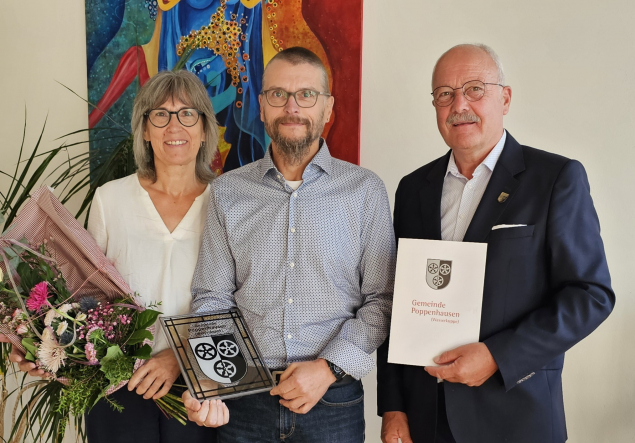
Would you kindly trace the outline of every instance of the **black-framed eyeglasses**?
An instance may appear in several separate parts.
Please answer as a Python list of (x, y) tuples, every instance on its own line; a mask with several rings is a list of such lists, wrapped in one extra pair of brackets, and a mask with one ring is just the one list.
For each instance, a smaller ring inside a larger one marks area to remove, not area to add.
[(304, 108), (309, 108), (315, 106), (320, 95), (327, 97), (331, 97), (331, 94), (309, 89), (303, 89), (293, 92), (289, 92), (282, 89), (271, 89), (260, 92), (264, 95), (269, 105), (273, 107), (284, 107), (287, 103), (290, 96), (293, 96), (298, 106)]
[(452, 88), (448, 86), (440, 86), (434, 89), (431, 94), (433, 97), (433, 101), (436, 106), (442, 107), (449, 106), (454, 101), (456, 90), (461, 90), (466, 99), (473, 102), (482, 99), (486, 91), (485, 85), (494, 85), (504, 87), (504, 85), (496, 83), (486, 83), (479, 80), (473, 80), (465, 83), (460, 87), (456, 88)]
[(176, 116), (181, 125), (188, 127), (194, 126), (198, 121), (202, 113), (194, 108), (183, 108), (177, 111), (169, 111), (163, 108), (158, 108), (149, 111), (144, 114), (149, 120), (152, 125), (158, 128), (162, 128), (168, 125), (173, 114)]

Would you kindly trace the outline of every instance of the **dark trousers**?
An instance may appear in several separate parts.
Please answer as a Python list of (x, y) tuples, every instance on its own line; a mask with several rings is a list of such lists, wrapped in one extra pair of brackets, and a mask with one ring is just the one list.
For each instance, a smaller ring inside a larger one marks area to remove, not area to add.
[(438, 383), (437, 418), (435, 443), (456, 443), (451, 432), (448, 421), (446, 411), (446, 407), (444, 389), (444, 383)]
[(331, 387), (317, 404), (306, 414), (296, 414), (279, 404), (280, 397), (267, 393), (256, 394), (226, 401), (230, 414), (229, 424), (218, 428), (220, 443), (363, 443), (365, 435), (363, 389), (360, 380), (344, 385)]
[(216, 443), (216, 430), (212, 428), (201, 427), (190, 421), (184, 426), (175, 419), (167, 419), (152, 399), (146, 400), (135, 392), (129, 392), (126, 386), (113, 393), (110, 397), (125, 408), (121, 413), (113, 409), (107, 401), (100, 399), (93, 409), (85, 417), (88, 443)]

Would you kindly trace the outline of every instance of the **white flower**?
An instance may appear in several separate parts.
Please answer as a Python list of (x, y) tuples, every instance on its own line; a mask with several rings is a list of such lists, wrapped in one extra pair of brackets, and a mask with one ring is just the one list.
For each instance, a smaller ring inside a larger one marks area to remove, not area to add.
[(76, 320), (78, 321), (82, 321), (86, 320), (87, 317), (85, 313), (79, 313), (81, 314), (77, 315)]
[(58, 311), (64, 314), (66, 314), (69, 310), (73, 309), (73, 307), (72, 305), (67, 303), (58, 308)]
[(74, 309), (78, 309), (80, 308), (80, 304), (78, 303), (72, 303), (71, 305)]
[(64, 361), (67, 356), (63, 348), (58, 345), (53, 335), (51, 328), (47, 326), (42, 333), (42, 342), (39, 344), (38, 349), (37, 356), (42, 365), (47, 370), (55, 374), (61, 366), (64, 366)]
[(65, 332), (69, 324), (65, 321), (61, 321), (63, 322), (60, 322), (56, 330), (57, 335), (60, 336)]
[(59, 317), (59, 315), (55, 310), (51, 309), (52, 310), (49, 310), (45, 316), (44, 321), (44, 325), (47, 326), (51, 326), (52, 322), (55, 318)]
[(20, 324), (17, 328), (16, 330), (17, 334), (22, 335), (28, 332), (28, 327), (24, 324)]
[(47, 327), (42, 331), (42, 340), (44, 341), (48, 341), (52, 340), (55, 341), (55, 340), (52, 329), (53, 328)]

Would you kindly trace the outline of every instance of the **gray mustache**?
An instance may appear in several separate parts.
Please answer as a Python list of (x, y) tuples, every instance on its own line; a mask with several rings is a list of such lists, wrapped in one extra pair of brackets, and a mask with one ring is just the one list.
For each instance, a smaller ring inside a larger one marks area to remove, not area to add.
[(447, 124), (452, 125), (459, 123), (480, 122), (480, 118), (477, 115), (469, 113), (462, 113), (460, 114), (454, 114), (449, 116), (446, 121)]

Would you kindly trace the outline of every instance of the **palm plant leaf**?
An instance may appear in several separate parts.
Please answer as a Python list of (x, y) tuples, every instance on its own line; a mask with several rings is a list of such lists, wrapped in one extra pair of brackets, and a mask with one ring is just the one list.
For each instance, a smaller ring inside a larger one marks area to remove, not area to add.
[[(2, 212), (5, 212), (7, 207), (11, 205), (18, 191), (18, 187), (22, 185), (29, 170), (41, 142), (45, 127), (46, 127), (46, 119), (37, 142), (34, 149), (29, 158), (26, 165), (23, 169), (21, 174), (19, 178), (12, 180), (12, 183), (9, 192), (7, 193), (8, 197), (5, 201), (2, 208)], [(24, 141), (24, 135), (21, 147), (18, 161), (14, 175), (14, 177), (17, 176), (17, 173), (22, 156)], [(25, 132), (26, 130), (26, 120), (25, 122)]]

